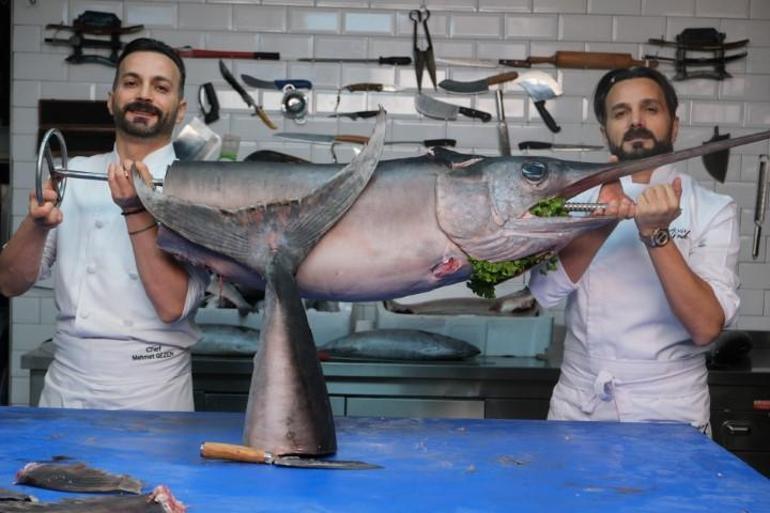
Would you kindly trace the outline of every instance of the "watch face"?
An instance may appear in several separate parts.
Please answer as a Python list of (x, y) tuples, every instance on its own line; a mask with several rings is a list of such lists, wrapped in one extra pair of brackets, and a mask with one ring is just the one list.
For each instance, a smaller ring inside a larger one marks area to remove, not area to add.
[(654, 246), (659, 247), (657, 246), (662, 246), (668, 243), (670, 239), (670, 235), (667, 229), (657, 229), (653, 234), (652, 239)]

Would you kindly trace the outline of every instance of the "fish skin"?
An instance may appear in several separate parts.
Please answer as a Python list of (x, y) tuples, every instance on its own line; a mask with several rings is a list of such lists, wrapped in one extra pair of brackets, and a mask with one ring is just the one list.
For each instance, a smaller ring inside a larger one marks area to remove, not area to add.
[(384, 301), (385, 308), (390, 311), (401, 314), (430, 315), (469, 315), (521, 317), (526, 316), (533, 316), (539, 314), (539, 308), (535, 299), (527, 287), (521, 290), (495, 299), (477, 298), (449, 298), (432, 300), (409, 304), (391, 300)]
[(395, 360), (418, 361), (451, 360), (461, 360), (472, 357), (481, 352), (477, 347), (460, 339), (422, 330), (408, 329), (374, 329), (376, 330), (361, 331), (330, 341), (318, 348), (319, 354), (327, 355), (333, 359), (337, 357), (367, 360)]
[(55, 502), (0, 502), (0, 513), (186, 513), (186, 506), (175, 498), (167, 486), (159, 485), (151, 493), (143, 495), (121, 496), (109, 496), (94, 498), (86, 498), (66, 499)]
[(48, 463), (32, 462), (25, 465), (16, 475), (16, 483), (46, 489), (72, 492), (95, 493), (109, 493), (113, 492), (135, 494), (140, 494), (142, 486), (141, 482), (128, 475), (118, 475), (109, 473), (102, 470), (90, 467), (82, 463), (65, 464), (61, 463)]
[(223, 324), (199, 324), (198, 326), (203, 333), (202, 338), (191, 347), (191, 354), (222, 355), (253, 355), (259, 350), (259, 343), (260, 331), (249, 327)]
[(497, 262), (558, 251), (578, 235), (616, 221), (605, 217), (540, 218), (530, 215), (528, 210), (542, 199), (572, 196), (597, 185), (646, 169), (734, 146), (770, 138), (770, 131), (716, 143), (620, 164), (573, 162), (543, 157), (494, 157), (460, 156), (451, 160), (429, 156), (379, 162), (384, 140), (384, 115), (380, 112), (370, 141), (348, 166), (271, 163), (178, 162), (168, 168), (162, 193), (150, 189), (133, 170), (133, 181), (142, 204), (162, 226), (156, 243), (164, 250), (194, 264), (206, 266), (227, 279), (250, 286), (267, 285), (260, 351), (256, 354), (244, 431), (244, 444), (278, 454), (325, 455), (337, 450), (329, 400), (301, 298), (354, 301), (391, 299), (466, 280), (472, 271), (467, 257)]
[(24, 493), (6, 489), (0, 487), (0, 503), (7, 501), (30, 502), (38, 502), (38, 499), (33, 496)]

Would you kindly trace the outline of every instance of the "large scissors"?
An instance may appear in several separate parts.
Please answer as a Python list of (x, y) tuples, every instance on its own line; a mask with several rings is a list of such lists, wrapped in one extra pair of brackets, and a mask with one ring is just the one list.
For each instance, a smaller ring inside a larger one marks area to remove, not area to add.
[[(414, 23), (413, 34), (413, 52), (415, 69), (418, 91), (421, 92), (421, 86), (423, 70), (427, 67), (434, 89), (437, 89), (436, 72), (436, 68), (431, 37), (429, 31), (427, 22), (430, 17), (430, 12), (424, 5), (420, 9), (409, 11), (409, 19)], [(425, 38), (428, 46), (422, 50), (418, 45), (418, 32), (420, 23), (422, 24)]]

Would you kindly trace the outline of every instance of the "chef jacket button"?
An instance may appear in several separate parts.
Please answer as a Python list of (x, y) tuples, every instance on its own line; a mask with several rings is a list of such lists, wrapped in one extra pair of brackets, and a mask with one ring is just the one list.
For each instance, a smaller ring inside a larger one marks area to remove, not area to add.
[(86, 311), (82, 312), (81, 311), (80, 316), (81, 318), (86, 319), (89, 317), (90, 313)]
[(130, 279), (135, 280), (139, 279), (137, 274), (133, 272), (129, 272), (129, 275)]
[(127, 327), (130, 327), (134, 325), (133, 321), (127, 319), (123, 321), (123, 325)]
[(96, 266), (92, 264), (87, 266), (86, 270), (89, 274), (93, 274), (96, 273)]
[(96, 220), (95, 223), (94, 222), (96, 228), (99, 229), (103, 227), (104, 225), (104, 223), (100, 220)]

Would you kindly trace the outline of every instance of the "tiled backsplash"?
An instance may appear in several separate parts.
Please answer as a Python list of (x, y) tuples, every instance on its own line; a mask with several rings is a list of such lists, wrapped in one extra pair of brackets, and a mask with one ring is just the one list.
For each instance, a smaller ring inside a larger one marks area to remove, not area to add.
[[(70, 50), (45, 44), (46, 23), (70, 22), (86, 9), (113, 12), (127, 24), (145, 24), (143, 35), (157, 37), (174, 46), (233, 50), (280, 51), (283, 61), (226, 60), (235, 77), (245, 73), (264, 79), (301, 78), (313, 81), (308, 122), (300, 126), (280, 115), (280, 91), (251, 91), (283, 131), (370, 134), (373, 122), (327, 118), (334, 110), (339, 86), (354, 82), (383, 82), (399, 87), (396, 93), (342, 93), (340, 110), (364, 110), (383, 105), (389, 113), (388, 138), (397, 139), (457, 138), (459, 151), (493, 155), (499, 154), (495, 123), (484, 124), (467, 118), (447, 123), (421, 117), (414, 110), (415, 75), (412, 67), (393, 67), (370, 64), (303, 63), (294, 60), (303, 57), (373, 57), (411, 54), (412, 26), (407, 13), (419, 5), (419, 0), (187, 0), (141, 1), (15, 0), (13, 6), (13, 65), (11, 141), (14, 228), (24, 216), (36, 158), (37, 103), (40, 98), (79, 99), (104, 99), (112, 83), (113, 69), (98, 65), (69, 65), (64, 60)], [(459, 0), (427, 0), (432, 13), (429, 24), (437, 58), (522, 59), (528, 56), (549, 56), (559, 49), (631, 53), (636, 59), (649, 52), (672, 56), (674, 51), (643, 44), (648, 38), (661, 37), (671, 40), (686, 27), (713, 27), (727, 34), (727, 40), (749, 38), (748, 57), (727, 65), (733, 78), (722, 81), (693, 80), (674, 83), (682, 101), (678, 114), (682, 122), (678, 148), (699, 144), (712, 136), (714, 124), (735, 137), (770, 127), (770, 0)], [(734, 197), (741, 208), (741, 307), (737, 328), (770, 330), (770, 271), (765, 236), (758, 261), (750, 256), (758, 156), (770, 150), (767, 142), (734, 149), (725, 185), (712, 181), (698, 158), (686, 163), (688, 171), (706, 186)], [(564, 89), (564, 95), (547, 106), (563, 129), (556, 137), (546, 129), (525, 93), (516, 86), (504, 85), (505, 107), (512, 144), (529, 139), (596, 144), (602, 143), (591, 109), (591, 94), (603, 71), (558, 69), (546, 65), (539, 68), (555, 77)], [(328, 147), (276, 140), (219, 76), (216, 59), (186, 59), (188, 74), (186, 94), (191, 104), (188, 119), (198, 113), (198, 85), (213, 81), (221, 104), (221, 118), (211, 126), (219, 134), (232, 133), (241, 137), (240, 158), (257, 149), (275, 149), (320, 162), (332, 160)], [(20, 356), (53, 334), (55, 309), (50, 289), (39, 287), (12, 301), (12, 400), (14, 404), (27, 404), (28, 373), (19, 367)], [(438, 66), (437, 79), (471, 80), (507, 70)], [(437, 98), (495, 114), (494, 96), (490, 93), (469, 98), (437, 93)], [(424, 150), (417, 146), (388, 147), (385, 158), (416, 155)], [(591, 152), (576, 157), (591, 161), (604, 161), (606, 152)], [(337, 153), (341, 159), (350, 159), (353, 150), (342, 147)], [(660, 70), (673, 76), (673, 66), (665, 63)], [(432, 88), (426, 72), (422, 87)], [(464, 293), (462, 284), (450, 290)]]

